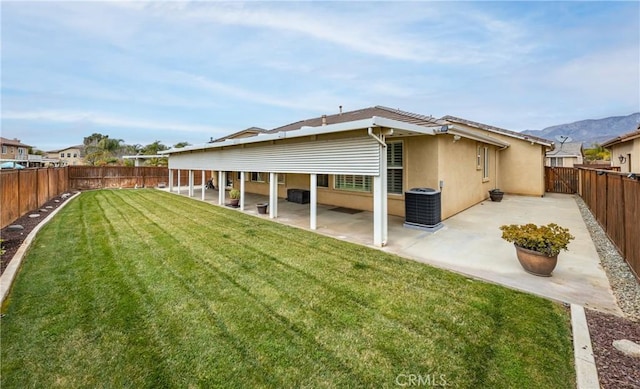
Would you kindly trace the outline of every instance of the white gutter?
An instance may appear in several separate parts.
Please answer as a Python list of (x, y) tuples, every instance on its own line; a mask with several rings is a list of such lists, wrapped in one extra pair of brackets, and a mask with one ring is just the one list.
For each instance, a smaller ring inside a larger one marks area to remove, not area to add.
[(501, 151), (509, 147), (510, 143), (486, 135), (480, 134), (474, 131), (452, 124), (454, 125), (449, 125), (447, 132), (455, 135), (459, 135), (466, 138), (501, 147)]
[(200, 150), (214, 149), (237, 145), (265, 142), (277, 140), (325, 134), (380, 127), (388, 128), (428, 135), (434, 135), (440, 131), (443, 126), (439, 126), (427, 127), (381, 117), (374, 116), (370, 118), (347, 122), (314, 127), (305, 126), (297, 130), (283, 131), (276, 133), (263, 133), (251, 137), (235, 139), (228, 139), (222, 142), (210, 143), (202, 145), (187, 146), (182, 148), (160, 151), (159, 154), (169, 154), (186, 152)]

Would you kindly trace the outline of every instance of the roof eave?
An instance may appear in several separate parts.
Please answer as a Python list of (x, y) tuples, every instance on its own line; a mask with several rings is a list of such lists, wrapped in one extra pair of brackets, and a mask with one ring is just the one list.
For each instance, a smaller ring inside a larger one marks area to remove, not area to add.
[(272, 141), (283, 139), (287, 139), (357, 130), (371, 128), (387, 128), (412, 132), (427, 135), (434, 135), (444, 126), (427, 127), (376, 116), (370, 118), (346, 122), (314, 127), (304, 126), (296, 130), (282, 131), (275, 133), (262, 133), (252, 137), (233, 139), (228, 139), (224, 141), (209, 144), (189, 146), (177, 149), (173, 148), (165, 151), (161, 151), (160, 154), (174, 154), (192, 151), (214, 149), (231, 146)]

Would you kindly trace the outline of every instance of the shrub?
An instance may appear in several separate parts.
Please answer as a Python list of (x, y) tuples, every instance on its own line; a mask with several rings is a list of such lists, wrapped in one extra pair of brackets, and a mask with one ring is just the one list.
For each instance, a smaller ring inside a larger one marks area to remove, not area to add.
[(236, 189), (232, 189), (229, 193), (229, 197), (232, 199), (240, 199), (240, 191)]
[(504, 225), (499, 228), (503, 231), (502, 238), (505, 240), (523, 248), (539, 252), (552, 257), (557, 255), (563, 250), (567, 250), (568, 243), (575, 238), (570, 234), (568, 229), (553, 223), (543, 226), (539, 226), (530, 223), (523, 225)]

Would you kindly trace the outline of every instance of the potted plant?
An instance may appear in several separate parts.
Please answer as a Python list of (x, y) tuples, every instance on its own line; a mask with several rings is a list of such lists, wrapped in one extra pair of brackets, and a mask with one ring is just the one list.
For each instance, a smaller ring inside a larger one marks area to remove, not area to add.
[(504, 192), (499, 189), (496, 188), (489, 191), (489, 195), (492, 201), (497, 202), (498, 202), (502, 201), (504, 194)]
[(562, 250), (566, 250), (570, 241), (574, 239), (567, 228), (564, 228), (554, 223), (539, 226), (530, 223), (522, 225), (504, 225), (499, 228), (502, 230), (502, 238), (507, 241), (514, 243), (516, 250), (517, 257), (524, 270), (532, 274), (540, 276), (550, 276), (556, 265), (558, 255)]
[(230, 205), (234, 207), (238, 207), (240, 196), (240, 191), (236, 189), (232, 189), (229, 193), (229, 197), (231, 201), (230, 200)]

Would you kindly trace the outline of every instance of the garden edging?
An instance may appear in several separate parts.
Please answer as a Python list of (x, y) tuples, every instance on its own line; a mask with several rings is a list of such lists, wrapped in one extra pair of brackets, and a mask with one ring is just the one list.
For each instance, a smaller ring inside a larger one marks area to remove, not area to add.
[(576, 384), (578, 389), (583, 389), (600, 388), (599, 380), (594, 357), (593, 350), (584, 308), (580, 305), (575, 304), (571, 304), (571, 319), (573, 339), (576, 374)]
[(12, 284), (19, 269), (23, 258), (32, 241), (40, 229), (45, 225), (57, 214), (60, 209), (64, 208), (69, 201), (79, 195), (80, 192), (74, 194), (53, 211), (40, 223), (33, 229), (25, 239), (9, 263), (7, 267), (0, 277), (0, 304), (3, 303), (11, 288)]

